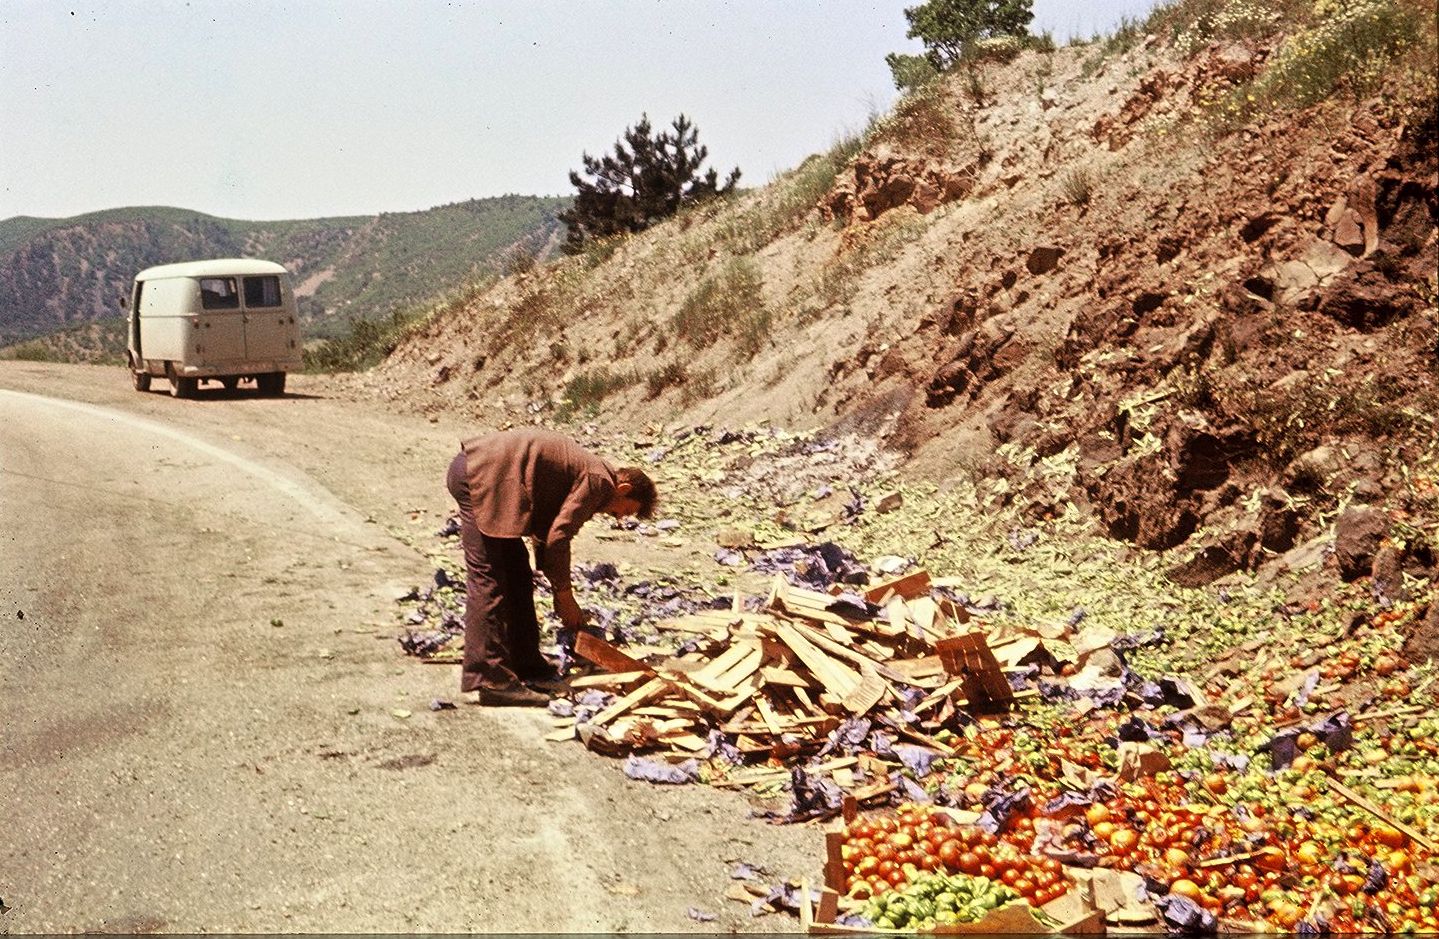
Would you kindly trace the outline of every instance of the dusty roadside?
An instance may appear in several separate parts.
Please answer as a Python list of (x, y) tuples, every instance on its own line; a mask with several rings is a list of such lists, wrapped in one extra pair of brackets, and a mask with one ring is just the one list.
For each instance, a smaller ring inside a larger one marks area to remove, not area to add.
[[(539, 739), (549, 726), (538, 714), (490, 712), (462, 703), (450, 668), (419, 666), (399, 655), (390, 627), (395, 589), (425, 581), (433, 568), (401, 539), (429, 535), (448, 507), (439, 481), (445, 458), (469, 427), (388, 414), (331, 396), (323, 380), (299, 376), (283, 401), (238, 394), (188, 402), (132, 392), (122, 369), (5, 362), (0, 363), (0, 614), (0, 699), (6, 703), (0, 758), (0, 802), (13, 807), (0, 853), (1, 931), (666, 931), (794, 928), (784, 917), (750, 918), (748, 908), (722, 900), (735, 858), (790, 876), (816, 873), (819, 835), (805, 827), (775, 828), (751, 819), (742, 798), (702, 787), (662, 788), (626, 780), (613, 762)], [(715, 922), (695, 922), (690, 906), (719, 915)], [(454, 710), (430, 710), (435, 699), (460, 702)], [(591, 540), (576, 555), (601, 552)]]

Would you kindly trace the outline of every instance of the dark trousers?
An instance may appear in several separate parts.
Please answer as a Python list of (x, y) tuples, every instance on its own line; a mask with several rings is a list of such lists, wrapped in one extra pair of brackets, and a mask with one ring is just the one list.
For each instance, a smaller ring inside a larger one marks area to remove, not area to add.
[(522, 539), (485, 536), (476, 526), (467, 478), (465, 453), (461, 452), (450, 464), (446, 484), (459, 509), (460, 532), (467, 570), (464, 650), (461, 679), (461, 691), (473, 691), (483, 687), (502, 687), (550, 669), (539, 650), (539, 627), (534, 605), (534, 584), (528, 554)]

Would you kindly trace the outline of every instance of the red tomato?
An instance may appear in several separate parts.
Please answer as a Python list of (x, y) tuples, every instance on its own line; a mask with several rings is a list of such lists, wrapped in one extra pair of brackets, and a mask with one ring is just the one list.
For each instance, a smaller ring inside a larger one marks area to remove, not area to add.
[[(961, 846), (956, 839), (948, 839), (941, 844), (937, 852), (937, 857), (944, 866), (953, 869), (959, 869), (959, 863), (964, 854)], [(978, 863), (976, 857), (975, 866), (977, 871)]]

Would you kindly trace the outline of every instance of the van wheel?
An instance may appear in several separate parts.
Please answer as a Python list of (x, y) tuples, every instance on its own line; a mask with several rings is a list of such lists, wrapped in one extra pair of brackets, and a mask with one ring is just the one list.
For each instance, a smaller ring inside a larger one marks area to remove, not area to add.
[(132, 381), (134, 389), (139, 392), (149, 392), (151, 384), (151, 376), (148, 372), (132, 371)]
[(198, 378), (171, 377), (171, 395), (176, 398), (191, 398), (196, 395), (198, 388)]
[(260, 374), (256, 379), (259, 393), (266, 396), (278, 396), (283, 395), (286, 382), (286, 373), (282, 372)]

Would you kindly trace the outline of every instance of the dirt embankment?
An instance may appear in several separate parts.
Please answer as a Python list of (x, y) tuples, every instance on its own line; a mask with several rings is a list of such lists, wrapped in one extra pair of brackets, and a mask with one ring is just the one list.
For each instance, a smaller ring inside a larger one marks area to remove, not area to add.
[[(1433, 569), (1424, 545), (1439, 517), (1434, 495), (1438, 354), (1435, 120), (1395, 106), (1389, 96), (1335, 97), (1303, 109), (1273, 105), (1236, 118), (1214, 102), (1237, 99), (1274, 56), (1278, 39), (1215, 42), (1187, 53), (1153, 36), (1120, 53), (1070, 47), (954, 75), (880, 121), (853, 156), (822, 155), (733, 203), (696, 211), (622, 244), (502, 282), (455, 315), (427, 323), (376, 372), (350, 380), (353, 393), (421, 412), (473, 414), (519, 421), (623, 418), (628, 423), (771, 422), (864, 431), (905, 453), (913, 478), (987, 480), (995, 497), (1044, 516), (1079, 508), (1106, 533), (1144, 550), (1164, 551), (1176, 581), (1195, 586), (1281, 558), (1339, 522), (1345, 534), (1357, 523), (1342, 510), (1365, 505), (1388, 514), (1401, 572)], [(1332, 569), (1346, 577), (1373, 572), (1373, 555)]]

